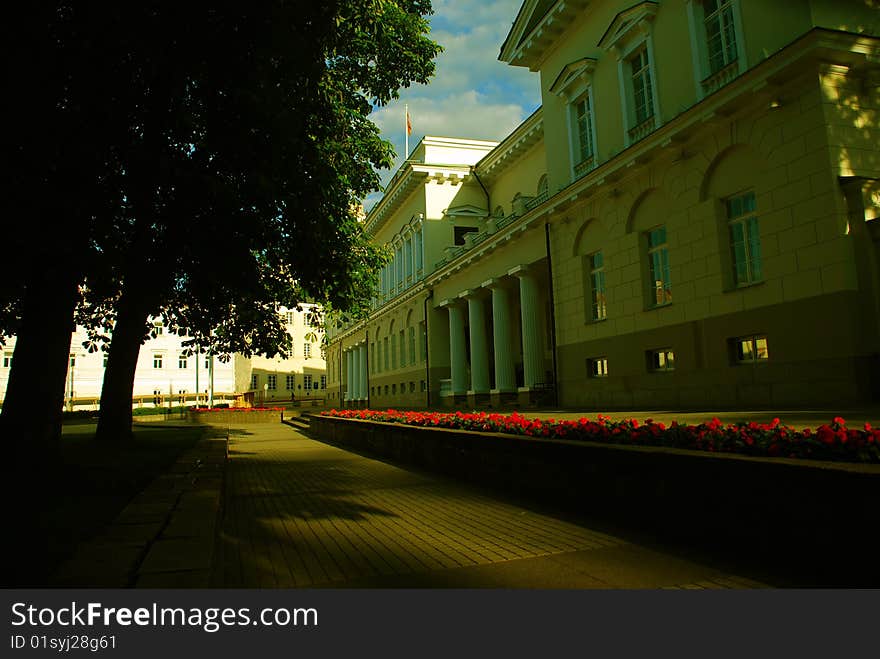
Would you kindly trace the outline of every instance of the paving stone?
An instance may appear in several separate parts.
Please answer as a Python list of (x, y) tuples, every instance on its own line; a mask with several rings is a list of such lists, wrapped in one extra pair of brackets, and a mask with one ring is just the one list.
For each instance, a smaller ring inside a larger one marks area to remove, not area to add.
[(180, 538), (176, 539), (161, 539), (153, 543), (138, 570), (140, 574), (155, 572), (166, 572), (192, 570), (209, 570), (211, 566), (211, 559), (213, 551), (213, 543), (201, 538)]
[(450, 587), (521, 588), (704, 588), (710, 580), (714, 587), (745, 587), (746, 582), (707, 566), (644, 548), (583, 526), (484, 495), (465, 485), (421, 472), (399, 468), (311, 440), (287, 425), (250, 427), (245, 439), (231, 432), (224, 507), (211, 585), (227, 587)]

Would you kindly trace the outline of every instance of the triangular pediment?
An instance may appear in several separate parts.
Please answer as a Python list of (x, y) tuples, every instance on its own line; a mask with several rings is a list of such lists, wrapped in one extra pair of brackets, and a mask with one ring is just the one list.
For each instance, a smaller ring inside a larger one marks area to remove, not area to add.
[(646, 1), (635, 5), (617, 14), (598, 43), (599, 47), (605, 50), (609, 50), (628, 40), (633, 32), (646, 22), (652, 21), (659, 7), (658, 2)]
[(550, 87), (549, 91), (554, 94), (560, 95), (564, 95), (579, 81), (586, 84), (593, 72), (597, 63), (597, 59), (585, 57), (575, 61), (565, 66)]
[(451, 207), (443, 211), (444, 216), (449, 217), (464, 217), (483, 218), (488, 217), (488, 211), (479, 207), (471, 205), (461, 205), (459, 206)]

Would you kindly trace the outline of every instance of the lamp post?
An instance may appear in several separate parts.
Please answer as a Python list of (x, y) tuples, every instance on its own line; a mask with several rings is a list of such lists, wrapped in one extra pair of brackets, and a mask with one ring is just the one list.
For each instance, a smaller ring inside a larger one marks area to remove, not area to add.
[(262, 407), (266, 407), (267, 392), (269, 387), (268, 383), (264, 383), (263, 388), (263, 394)]

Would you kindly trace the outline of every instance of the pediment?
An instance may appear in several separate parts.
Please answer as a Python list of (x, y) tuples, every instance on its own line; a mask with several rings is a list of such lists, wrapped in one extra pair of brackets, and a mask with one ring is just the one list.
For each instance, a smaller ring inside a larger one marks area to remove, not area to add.
[(581, 85), (588, 84), (597, 63), (597, 59), (585, 57), (575, 61), (565, 66), (550, 87), (549, 91), (554, 94), (562, 96), (570, 96), (571, 90), (577, 87), (580, 82)]
[(645, 31), (647, 24), (651, 22), (656, 14), (659, 6), (657, 2), (646, 1), (635, 5), (617, 14), (598, 43), (599, 47), (607, 51), (620, 47), (631, 39), (636, 31)]
[(451, 207), (444, 210), (442, 214), (446, 217), (462, 217), (485, 218), (490, 214), (485, 209), (471, 205), (461, 205), (459, 206)]

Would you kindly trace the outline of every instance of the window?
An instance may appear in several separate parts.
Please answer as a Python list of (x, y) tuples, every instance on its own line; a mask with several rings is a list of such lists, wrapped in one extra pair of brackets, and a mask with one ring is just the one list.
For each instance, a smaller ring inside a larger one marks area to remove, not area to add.
[(605, 320), (607, 316), (606, 294), (604, 264), (603, 257), (600, 250), (586, 257), (589, 270), (590, 302), (590, 317), (592, 321), (598, 321)]
[(105, 355), (103, 357), (103, 368), (106, 368), (108, 363), (108, 357), (109, 356)]
[(303, 353), (303, 357), (307, 359), (311, 357), (311, 344), (307, 342), (308, 343), (304, 343)]
[(385, 385), (384, 388), (384, 394), (387, 396), (389, 392), (389, 388), (388, 385)]
[(291, 391), (295, 389), (295, 375), (286, 375), (286, 390)]
[(691, 0), (687, 4), (691, 29), (691, 47), (696, 87), (700, 98), (710, 94), (728, 83), (745, 70), (744, 52), (742, 48), (741, 25), (738, 0)]
[(595, 358), (591, 358), (587, 360), (588, 377), (592, 378), (607, 377), (608, 375), (608, 361), (606, 357), (597, 357)]
[(75, 367), (76, 365), (76, 355), (74, 354), (70, 354), (69, 359), (69, 366), (71, 367)]
[(427, 358), (426, 331), (426, 322), (422, 320), (419, 324), (419, 347), (420, 363), (424, 363)]
[(210, 357), (206, 357), (204, 361), (204, 367), (205, 369), (209, 369), (211, 364), (211, 359)]
[(284, 315), (286, 323), (289, 326), (293, 326), (295, 323), (295, 313), (291, 311), (287, 311)]
[(185, 355), (179, 355), (178, 362), (178, 368), (181, 369), (187, 369), (187, 356)]
[(465, 236), (469, 233), (473, 233), (478, 231), (478, 229), (474, 227), (460, 226), (454, 226), (454, 245), (459, 246), (465, 245)]
[(732, 0), (703, 0), (704, 21), (709, 69), (709, 74), (715, 74), (737, 60), (737, 46), (735, 32)]
[(391, 338), (391, 368), (396, 369), (398, 364), (397, 359), (397, 335), (392, 333)]
[(3, 354), (3, 367), (6, 368), (11, 368), (11, 364), (13, 355), (13, 353), (8, 352)]
[(320, 378), (320, 389), (325, 390), (327, 387), (327, 376), (325, 375), (321, 375)]
[(163, 355), (157, 353), (153, 355), (153, 369), (163, 369)]
[(251, 383), (251, 389), (256, 390), (258, 387), (258, 381), (259, 379), (257, 374), (253, 374), (252, 376)]
[(153, 338), (163, 335), (164, 330), (162, 321), (155, 321), (153, 324)]
[(671, 293), (669, 260), (665, 227), (662, 226), (651, 230), (646, 233), (649, 280), (649, 305), (655, 307), (671, 303), (672, 299)]
[(415, 383), (414, 381), (410, 381), (409, 386), (409, 391), (410, 393), (414, 393), (415, 391)]
[(396, 267), (397, 290), (402, 291), (404, 287), (404, 263), (403, 248), (402, 244), (398, 244), (395, 257)]
[(653, 372), (668, 372), (674, 370), (674, 353), (671, 349), (666, 348), (655, 350), (648, 352), (649, 362), (649, 370)]
[(571, 105), (573, 127), (574, 155), (574, 171), (575, 177), (581, 177), (593, 168), (594, 162), (593, 115), (590, 94), (586, 92)]
[(401, 368), (405, 367), (406, 363), (406, 353), (405, 336), (405, 332), (402, 328), (399, 333), (399, 339), (400, 361), (399, 363)]
[(423, 269), (423, 263), (422, 232), (419, 228), (414, 234), (414, 239), (415, 261), (417, 276), (421, 276)]
[(309, 390), (312, 388), (312, 380), (313, 376), (310, 374), (306, 374), (302, 377), (304, 377), (304, 389)]
[(766, 362), (769, 358), (768, 348), (768, 344), (766, 336), (758, 335), (734, 339), (733, 343), (734, 351), (734, 358), (736, 363), (745, 364), (749, 363), (753, 364)]
[(639, 127), (654, 116), (654, 106), (651, 77), (647, 48), (642, 47), (629, 60), (633, 98), (634, 122), (634, 127)]
[(392, 384), (392, 394), (396, 394), (397, 392), (397, 387), (396, 383), (394, 384)]
[(420, 383), (420, 390), (421, 392), (425, 392), (426, 390), (426, 382), (425, 380), (421, 380)]
[(725, 202), (734, 275), (734, 283), (738, 286), (751, 284), (762, 280), (761, 256), (760, 241), (755, 196), (753, 190), (741, 195), (729, 198)]
[(408, 350), (409, 358), (409, 365), (415, 365), (416, 361), (416, 347), (415, 328), (411, 326), (408, 328), (409, 340), (409, 346)]
[(624, 119), (624, 141), (627, 146), (644, 138), (658, 127), (661, 115), (657, 95), (655, 73), (652, 69), (656, 60), (653, 49), (653, 32), (654, 20), (659, 8), (659, 2), (641, 2), (616, 14), (598, 45), (602, 49), (616, 57), (618, 62), (618, 75)]
[(411, 238), (407, 238), (404, 245), (405, 271), (407, 282), (411, 282), (413, 273), (413, 255), (412, 240)]
[(383, 340), (383, 348), (382, 352), (383, 358), (383, 370), (386, 371), (389, 369), (389, 339), (386, 335)]
[(273, 391), (277, 389), (277, 375), (273, 374), (269, 374), (267, 378), (268, 389)]

